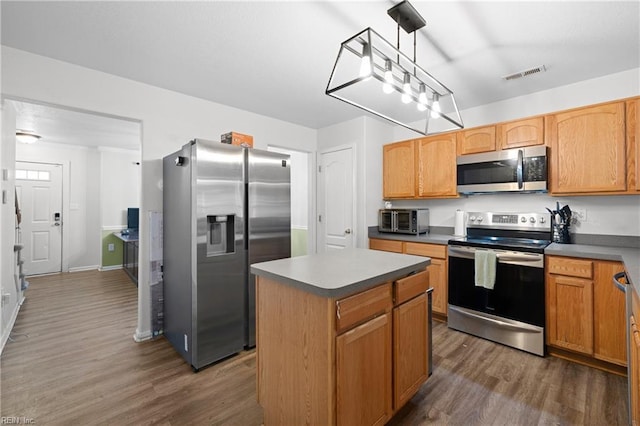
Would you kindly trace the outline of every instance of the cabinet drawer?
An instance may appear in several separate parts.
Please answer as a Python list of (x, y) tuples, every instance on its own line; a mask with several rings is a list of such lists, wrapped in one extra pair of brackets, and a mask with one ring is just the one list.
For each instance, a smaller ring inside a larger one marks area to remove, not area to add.
[(418, 295), (427, 291), (429, 287), (429, 277), (427, 269), (420, 272), (406, 277), (396, 281), (395, 284), (394, 292), (395, 305), (399, 305), (413, 298)]
[(585, 260), (572, 258), (558, 257), (547, 257), (547, 269), (549, 273), (570, 276), (593, 279), (593, 262), (589, 260)]
[(402, 253), (403, 251), (403, 242), (394, 240), (374, 239), (369, 239), (369, 248), (373, 250), (387, 251), (391, 252)]
[(377, 315), (389, 311), (392, 307), (392, 286), (390, 282), (355, 295), (336, 301), (336, 331), (340, 333)]
[(405, 253), (408, 254), (444, 259), (446, 258), (446, 245), (441, 245), (420, 243), (416, 243), (406, 242), (405, 245)]

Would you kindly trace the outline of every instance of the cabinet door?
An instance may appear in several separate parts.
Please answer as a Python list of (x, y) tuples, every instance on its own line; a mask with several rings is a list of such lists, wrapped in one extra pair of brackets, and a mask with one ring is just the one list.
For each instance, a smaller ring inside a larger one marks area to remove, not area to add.
[(549, 138), (551, 150), (550, 169), (550, 189), (552, 193), (596, 193), (622, 191), (626, 191), (625, 106), (623, 102), (619, 102), (546, 116), (545, 122), (545, 137)]
[(496, 151), (496, 126), (488, 126), (484, 127), (457, 132), (457, 149), (458, 155), (462, 155), (485, 152)]
[(497, 143), (500, 149), (506, 149), (538, 145), (544, 144), (544, 122), (543, 117), (536, 117), (534, 118), (499, 124), (497, 127)]
[(627, 362), (626, 339), (626, 317), (625, 312), (626, 306), (625, 295), (612, 284), (612, 275), (624, 271), (624, 266), (619, 262), (596, 261), (594, 265), (594, 356), (599, 359), (620, 365), (626, 366)]
[(390, 419), (392, 411), (391, 313), (387, 313), (371, 320), (343, 334), (336, 337), (336, 419), (338, 425), (383, 425)]
[(586, 279), (549, 274), (546, 281), (547, 289), (547, 333), (548, 344), (590, 355), (593, 355), (593, 282)]
[(640, 425), (640, 331), (633, 315), (630, 318), (630, 359), (630, 363), (629, 374), (631, 374), (631, 387), (630, 391), (631, 395), (631, 425)]
[(393, 310), (394, 340), (393, 344), (394, 352), (394, 410), (402, 407), (418, 390), (427, 379), (428, 373), (429, 340), (427, 295), (425, 293), (399, 306)]
[(447, 259), (437, 259), (431, 258), (431, 264), (427, 269), (429, 272), (431, 288), (433, 286), (432, 303), (432, 308), (433, 312), (441, 314), (445, 316), (447, 315), (448, 299), (448, 281), (447, 277), (448, 271)]
[(456, 133), (451, 133), (417, 140), (418, 184), (418, 197), (457, 197), (456, 152)]
[(402, 253), (403, 249), (403, 242), (401, 241), (380, 239), (369, 239), (369, 248), (373, 250), (387, 251), (391, 252)]
[(415, 197), (416, 192), (415, 171), (415, 144), (413, 140), (384, 145), (383, 150), (383, 198), (410, 198)]
[(628, 181), (628, 185), (634, 185), (629, 187), (629, 191), (640, 191), (640, 99), (634, 99), (626, 102), (626, 123), (627, 139)]
[(433, 289), (432, 298), (432, 312), (447, 316), (448, 298), (448, 264), (446, 251), (448, 246), (441, 245), (407, 242), (405, 246), (405, 253), (414, 255), (430, 257), (432, 262), (427, 268), (430, 285)]

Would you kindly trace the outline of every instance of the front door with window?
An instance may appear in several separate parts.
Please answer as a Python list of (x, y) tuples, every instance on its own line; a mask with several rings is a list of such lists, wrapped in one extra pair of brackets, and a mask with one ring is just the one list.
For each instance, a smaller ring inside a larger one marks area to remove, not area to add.
[(58, 164), (51, 164), (24, 162), (16, 162), (16, 189), (19, 205), (22, 215), (18, 242), (24, 245), (23, 254), (24, 262), (23, 271), (28, 275), (42, 274), (60, 272), (62, 260), (62, 166)]

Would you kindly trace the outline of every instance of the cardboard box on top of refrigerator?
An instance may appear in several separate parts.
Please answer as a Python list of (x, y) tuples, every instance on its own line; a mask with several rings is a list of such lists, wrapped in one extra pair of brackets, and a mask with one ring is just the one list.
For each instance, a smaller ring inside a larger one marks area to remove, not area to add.
[(239, 133), (235, 132), (230, 132), (221, 135), (221, 142), (223, 143), (241, 146), (251, 148), (253, 147), (253, 136)]

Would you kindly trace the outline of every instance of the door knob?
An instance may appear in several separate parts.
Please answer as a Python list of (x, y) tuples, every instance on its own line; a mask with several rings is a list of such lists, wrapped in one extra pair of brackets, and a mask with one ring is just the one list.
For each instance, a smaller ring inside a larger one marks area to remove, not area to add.
[(349, 228), (345, 230), (345, 234), (351, 234), (351, 228), (350, 230)]

